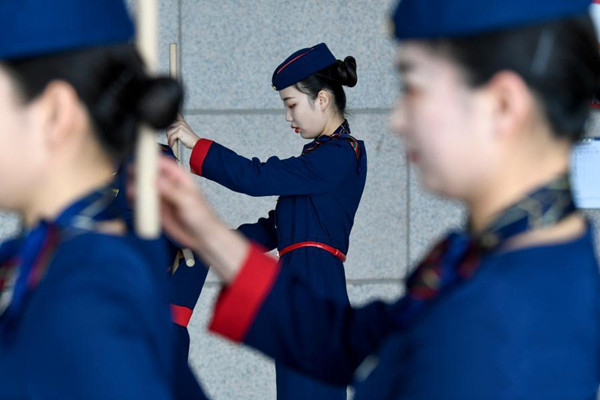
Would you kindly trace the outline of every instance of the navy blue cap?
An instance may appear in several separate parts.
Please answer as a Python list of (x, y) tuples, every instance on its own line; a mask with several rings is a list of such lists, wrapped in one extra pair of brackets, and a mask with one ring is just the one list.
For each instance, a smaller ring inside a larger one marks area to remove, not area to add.
[(468, 36), (539, 23), (556, 19), (587, 13), (592, 0), (401, 0), (392, 16), (394, 36), (399, 40), (410, 39), (427, 39)]
[(0, 60), (4, 60), (37, 56), (69, 50), (128, 42), (134, 37), (134, 28), (123, 0), (1, 0), (0, 5)]
[(272, 78), (272, 85), (275, 90), (281, 90), (298, 82), (323, 69), (331, 65), (336, 63), (336, 59), (325, 43), (321, 43), (313, 47), (301, 49), (291, 55), (275, 69)]

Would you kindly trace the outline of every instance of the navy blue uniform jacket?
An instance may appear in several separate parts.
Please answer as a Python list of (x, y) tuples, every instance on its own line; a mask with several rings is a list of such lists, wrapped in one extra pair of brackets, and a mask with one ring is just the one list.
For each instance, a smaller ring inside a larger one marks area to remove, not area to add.
[[(265, 250), (280, 249), (299, 242), (310, 241), (323, 243), (337, 249), (347, 255), (349, 244), (349, 237), (365, 183), (367, 158), (363, 142), (357, 141), (359, 155), (348, 141), (340, 138), (325, 142), (311, 152), (287, 159), (272, 157), (263, 162), (255, 158), (247, 159), (212, 141), (201, 139), (194, 147), (190, 161), (192, 172), (218, 183), (232, 190), (254, 196), (279, 195), (276, 208), (254, 224), (245, 224), (238, 228), (245, 236), (261, 245)], [(281, 259), (282, 266), (291, 274), (303, 280), (317, 295), (347, 304), (348, 300), (345, 285), (345, 275), (342, 262), (331, 253), (317, 248), (301, 248), (283, 255)]]
[(93, 231), (65, 235), (53, 254), (44, 277), (25, 305), (16, 323), (0, 335), (0, 399), (92, 399), (172, 399), (174, 374), (173, 327), (170, 319), (168, 282), (165, 277), (165, 266), (168, 262), (165, 241), (144, 241), (132, 235), (115, 236)]
[(401, 328), (396, 321), (398, 302), (389, 304), (378, 301), (357, 309), (318, 297), (308, 286), (256, 247), (252, 247), (244, 266), (232, 284), (222, 291), (211, 322), (211, 329), (234, 340), (243, 342), (292, 367), (328, 382), (338, 384), (356, 383), (356, 399), (454, 399), (458, 400), (503, 399), (594, 399), (600, 378), (600, 282), (591, 229), (582, 236), (560, 244), (491, 253), (482, 260), (482, 265), (473, 279), (442, 295), (407, 328)]
[[(279, 196), (275, 209), (255, 223), (241, 225), (237, 230), (248, 238), (264, 247), (264, 251), (275, 249), (279, 250), (283, 267), (290, 274), (306, 283), (316, 295), (344, 304), (349, 304), (346, 288), (345, 274), (342, 261), (330, 252), (316, 247), (303, 247), (287, 252), (280, 252), (288, 246), (304, 242), (315, 242), (329, 246), (331, 251), (347, 254), (349, 246), (349, 238), (355, 216), (364, 188), (367, 169), (367, 160), (364, 143), (349, 136), (350, 128), (345, 120), (333, 135), (320, 137), (305, 146), (300, 156), (284, 159), (273, 157), (263, 162), (255, 158), (247, 159), (220, 145), (209, 140), (200, 140), (194, 147), (190, 160), (192, 172), (214, 181), (232, 190), (253, 196)], [(280, 365), (276, 365), (277, 381), (277, 396), (286, 399), (303, 399), (310, 395), (316, 399), (345, 399), (346, 388), (325, 387)], [(287, 312), (294, 313), (296, 308), (288, 308)]]

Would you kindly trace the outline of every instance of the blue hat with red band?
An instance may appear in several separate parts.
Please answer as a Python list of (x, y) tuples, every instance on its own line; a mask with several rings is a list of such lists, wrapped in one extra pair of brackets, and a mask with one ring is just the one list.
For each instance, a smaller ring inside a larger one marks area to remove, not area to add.
[(134, 37), (134, 28), (123, 0), (1, 0), (0, 5), (0, 60), (24, 58), (83, 48), (129, 42)]
[(301, 49), (291, 55), (275, 69), (272, 78), (272, 85), (275, 90), (281, 90), (298, 82), (323, 69), (331, 65), (336, 63), (336, 59), (324, 42), (313, 47)]
[(588, 12), (591, 0), (450, 0), (401, 0), (392, 15), (393, 27), (393, 33), (396, 39), (430, 39), (446, 37), (461, 37), (529, 25), (571, 16), (581, 15)]

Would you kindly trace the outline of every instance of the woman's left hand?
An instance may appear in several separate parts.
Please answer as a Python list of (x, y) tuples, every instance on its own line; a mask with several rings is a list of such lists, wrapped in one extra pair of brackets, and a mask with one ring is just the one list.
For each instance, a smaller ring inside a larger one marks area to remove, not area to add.
[(157, 184), (160, 200), (161, 221), (168, 234), (179, 243), (189, 248), (197, 250), (199, 246), (204, 240), (212, 226), (220, 223), (212, 211), (210, 206), (199, 191), (195, 182), (190, 174), (185, 171), (173, 160), (163, 156), (159, 161), (159, 171)]
[(249, 242), (240, 234), (232, 230), (217, 218), (206, 200), (199, 191), (193, 177), (169, 157), (162, 156), (159, 162), (159, 172), (157, 184), (160, 200), (161, 221), (166, 232), (179, 243), (193, 250), (227, 282), (233, 281), (249, 251)]

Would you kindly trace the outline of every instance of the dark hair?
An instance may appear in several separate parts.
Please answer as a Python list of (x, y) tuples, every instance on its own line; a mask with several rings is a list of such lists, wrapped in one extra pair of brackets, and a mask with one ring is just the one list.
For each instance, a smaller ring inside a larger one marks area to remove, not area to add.
[(40, 95), (51, 81), (61, 80), (71, 84), (87, 108), (91, 117), (93, 129), (100, 144), (115, 161), (120, 161), (131, 153), (137, 136), (139, 122), (144, 122), (157, 129), (164, 129), (173, 122), (181, 105), (183, 95), (181, 86), (174, 80), (167, 78), (149, 78), (144, 71), (144, 64), (135, 48), (131, 43), (93, 48), (18, 60), (9, 61), (1, 63), (14, 78), (25, 102), (30, 102)]
[(599, 87), (600, 59), (594, 26), (588, 14), (524, 27), (464, 38), (435, 40), (430, 42), (432, 48), (446, 54), (463, 68), (468, 82), (473, 87), (485, 84), (499, 71), (510, 70), (520, 75), (536, 96), (556, 137), (568, 139), (573, 142), (578, 140), (583, 136), (586, 121), (589, 115), (589, 103)]
[(344, 116), (346, 107), (346, 98), (344, 90), (342, 86), (354, 87), (357, 83), (356, 62), (353, 56), (348, 56), (343, 61), (337, 60), (335, 64), (313, 74), (307, 78), (295, 84), (296, 89), (306, 94), (314, 101), (321, 90), (329, 90), (333, 95), (335, 104), (339, 112)]

